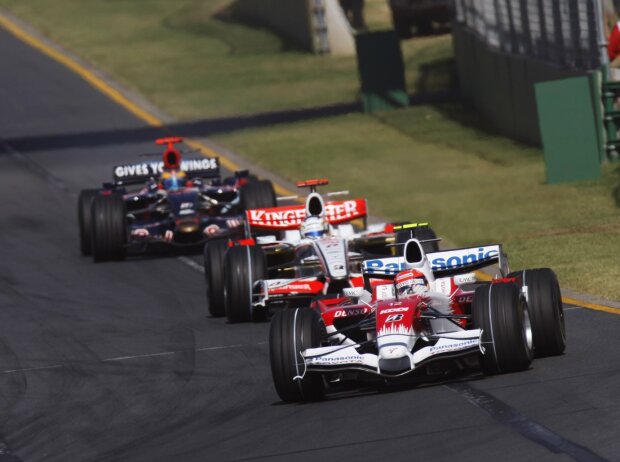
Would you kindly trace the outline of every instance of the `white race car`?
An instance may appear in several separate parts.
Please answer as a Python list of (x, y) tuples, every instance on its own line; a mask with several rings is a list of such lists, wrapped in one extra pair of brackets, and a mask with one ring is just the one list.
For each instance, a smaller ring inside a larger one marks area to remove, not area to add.
[[(327, 184), (327, 180), (311, 180), (298, 183), (299, 187), (309, 187), (311, 191), (304, 204), (250, 210), (246, 211), (247, 236), (259, 235), (255, 237), (237, 241), (229, 240), (213, 241), (205, 247), (205, 269), (208, 307), (213, 316), (226, 315), (231, 323), (264, 319), (272, 308), (308, 306), (315, 297), (335, 296), (345, 289), (364, 285), (360, 267), (363, 259), (371, 255), (389, 256), (397, 249), (391, 245), (404, 235), (413, 235), (426, 241), (425, 245), (437, 249), (437, 240), (434, 232), (427, 224), (405, 225), (382, 224), (366, 228), (367, 205), (365, 199), (337, 200), (325, 201), (316, 190), (317, 186)], [(357, 231), (351, 221), (362, 221), (362, 231)]]
[[(413, 238), (405, 244), (403, 256), (369, 260), (363, 263), (364, 286), (345, 289), (343, 295), (316, 300), (311, 307), (282, 311), (273, 316), (270, 335), (270, 352), (272, 373), (277, 394), (286, 402), (320, 400), (327, 391), (362, 383), (380, 384), (400, 383), (405, 379), (443, 378), (452, 373), (482, 369), (485, 373), (494, 374), (528, 369), (534, 356), (559, 355), (565, 350), (565, 335), (563, 311), (558, 281), (553, 271), (547, 268), (508, 273), (508, 263), (500, 244), (425, 253), (419, 241)], [(500, 276), (487, 283), (477, 283), (475, 269), (498, 263)]]

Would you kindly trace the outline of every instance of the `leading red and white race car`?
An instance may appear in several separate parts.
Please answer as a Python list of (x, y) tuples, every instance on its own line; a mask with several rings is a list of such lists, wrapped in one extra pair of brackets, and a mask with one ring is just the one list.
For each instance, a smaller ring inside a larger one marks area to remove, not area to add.
[[(407, 378), (421, 380), (445, 377), (451, 373), (481, 369), (487, 374), (527, 370), (534, 356), (559, 355), (565, 349), (565, 328), (559, 284), (553, 271), (547, 268), (526, 270), (510, 274), (501, 244), (425, 253), (419, 241), (413, 238), (405, 244), (403, 257), (368, 260), (363, 263), (364, 287), (344, 289), (343, 296), (318, 299), (310, 307), (278, 312), (272, 319), (270, 334), (270, 353), (272, 373), (276, 391), (283, 400), (289, 402), (319, 400), (328, 390), (361, 383), (382, 384), (400, 383)], [(500, 276), (487, 283), (478, 283), (473, 270), (498, 263)]]
[[(316, 190), (317, 186), (326, 185), (328, 180), (310, 180), (297, 183), (299, 187), (311, 188), (305, 204), (248, 210), (246, 214), (247, 233), (248, 239), (237, 241), (230, 240), (212, 241), (205, 248), (205, 272), (207, 288), (207, 302), (210, 313), (214, 316), (226, 315), (231, 323), (264, 319), (272, 308), (309, 306), (311, 301), (318, 296), (336, 295), (344, 289), (363, 285), (361, 262), (370, 255), (390, 255), (395, 248), (388, 247), (400, 236), (412, 234), (427, 241), (425, 245), (437, 248), (437, 240), (433, 230), (427, 224), (403, 226), (400, 233), (392, 223), (366, 228), (367, 205), (365, 199), (337, 200), (325, 201)], [(350, 222), (363, 220), (362, 230), (358, 232)]]

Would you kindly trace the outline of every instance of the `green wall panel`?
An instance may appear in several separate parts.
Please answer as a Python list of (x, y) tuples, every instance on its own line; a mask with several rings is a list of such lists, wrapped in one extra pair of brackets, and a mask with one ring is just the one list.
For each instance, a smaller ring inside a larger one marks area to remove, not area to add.
[(548, 183), (556, 183), (568, 181), (596, 179), (600, 177), (599, 140), (598, 128), (593, 116), (593, 98), (590, 78), (586, 77), (575, 77), (566, 79), (537, 83), (535, 89), (546, 168), (546, 175)]

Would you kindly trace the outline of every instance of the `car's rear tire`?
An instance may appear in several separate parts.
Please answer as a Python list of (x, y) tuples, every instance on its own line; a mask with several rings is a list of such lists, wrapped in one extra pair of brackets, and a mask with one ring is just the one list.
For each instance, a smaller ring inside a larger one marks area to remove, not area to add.
[(264, 319), (264, 310), (255, 310), (252, 303), (253, 288), (256, 281), (266, 278), (267, 273), (265, 256), (261, 246), (235, 246), (228, 249), (225, 259), (226, 283), (226, 305), (225, 312), (229, 322), (233, 323), (253, 321), (258, 321)]
[(228, 239), (212, 239), (205, 244), (204, 249), (204, 263), (207, 307), (211, 316), (216, 317), (220, 317), (226, 315), (226, 290), (224, 268), (225, 255), (228, 249)]
[(533, 357), (533, 344), (531, 324), (527, 304), (517, 285), (513, 283), (498, 283), (478, 287), (475, 292), (472, 310), (474, 327), (482, 329), (482, 336), (481, 340), (484, 352), (481, 356), (481, 363), (483, 371), (488, 374), (495, 374), (519, 371), (527, 369), (530, 365)]
[(566, 336), (564, 314), (560, 288), (556, 274), (549, 268), (537, 268), (510, 273), (509, 277), (514, 277), (520, 287), (527, 286), (528, 302), (532, 324), (535, 357), (541, 357), (559, 355), (564, 352)]
[(91, 243), (92, 239), (91, 212), (92, 204), (95, 197), (99, 194), (100, 190), (96, 189), (87, 189), (81, 191), (78, 198), (78, 218), (79, 230), (80, 248), (82, 255), (89, 256), (92, 254)]
[(276, 201), (276, 197), (272, 182), (268, 180), (255, 180), (241, 186), (240, 191), (240, 203), (243, 210), (274, 207), (277, 205)]
[(277, 312), (272, 319), (269, 338), (271, 370), (275, 388), (278, 395), (284, 402), (292, 402), (315, 401), (323, 398), (325, 389), (322, 376), (315, 373), (306, 373), (304, 361), (300, 353), (309, 348), (320, 347), (324, 328), (320, 314), (315, 310), (307, 308), (298, 308), (294, 309), (284, 309)]
[(118, 194), (102, 195), (100, 194), (94, 198), (91, 210), (92, 240), (91, 245), (92, 254), (96, 262), (111, 260), (120, 260), (124, 259), (126, 255), (127, 235), (128, 230), (127, 225), (127, 221), (126, 206), (122, 196)]
[(439, 252), (439, 246), (438, 241), (434, 240), (438, 238), (432, 227), (426, 225), (424, 226), (418, 226), (414, 228), (398, 231), (396, 238), (398, 244), (403, 244), (412, 238), (418, 239), (420, 241), (429, 241), (427, 242), (420, 242), (425, 253)]

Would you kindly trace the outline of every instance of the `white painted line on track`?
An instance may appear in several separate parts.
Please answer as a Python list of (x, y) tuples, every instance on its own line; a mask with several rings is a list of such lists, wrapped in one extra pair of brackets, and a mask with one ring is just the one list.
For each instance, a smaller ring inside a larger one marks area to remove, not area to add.
[(0, 371), (0, 374), (8, 374), (22, 372), (40, 371), (53, 369), (60, 368), (64, 367), (66, 365), (60, 364), (56, 364), (54, 365), (44, 366), (28, 368), (16, 369), (6, 370)]
[[(124, 356), (104, 359), (99, 362), (109, 362), (129, 360), (171, 355), (187, 350), (178, 350), (176, 351), (172, 351), (149, 354), (136, 355), (130, 356)], [(192, 351), (196, 352), (209, 351), (229, 349), (240, 348), (250, 346), (262, 345), (268, 342), (259, 342), (254, 344), (240, 344), (220, 346), (197, 348)]]
[[(97, 363), (115, 362), (122, 361), (140, 359), (174, 355), (185, 351), (191, 351), (198, 352), (222, 350), (257, 346), (266, 344), (269, 342), (256, 342), (258, 343), (246, 344), (240, 344), (226, 345), (207, 347), (196, 348), (192, 350), (180, 350), (146, 354), (125, 356), (102, 359), (94, 362)], [(72, 366), (71, 362), (66, 364), (55, 364), (47, 366), (4, 370), (0, 371), (0, 375), (18, 373), (42, 371)]]
[(197, 270), (199, 272), (204, 273), (204, 267), (190, 258), (188, 257), (180, 256), (182, 257), (178, 257), (178, 260), (185, 264), (193, 269)]

